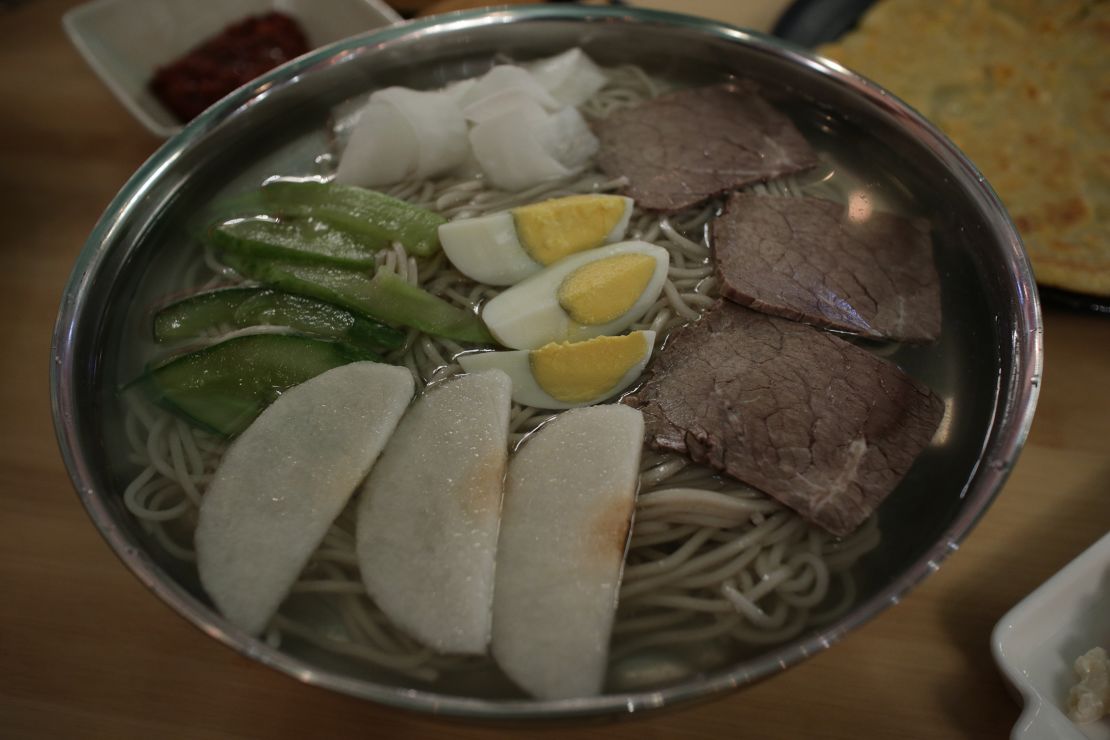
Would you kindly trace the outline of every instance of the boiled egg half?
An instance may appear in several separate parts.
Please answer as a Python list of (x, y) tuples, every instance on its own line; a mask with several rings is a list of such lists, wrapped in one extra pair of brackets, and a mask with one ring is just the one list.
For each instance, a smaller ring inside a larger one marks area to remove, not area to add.
[(661, 294), (667, 275), (669, 254), (664, 248), (641, 241), (627, 241), (570, 255), (506, 290), (485, 304), (481, 315), (492, 335), (501, 345), (515, 349), (537, 349), (551, 342), (578, 341), (604, 335), (617, 335), (644, 316)]
[(623, 336), (600, 336), (585, 341), (550, 343), (536, 350), (490, 351), (468, 353), (457, 357), (465, 372), (474, 373), (490, 369), (501, 369), (512, 379), (512, 400), (518, 404), (546, 409), (563, 409), (596, 404), (619, 393), (636, 381), (650, 358), (656, 334), (652, 331), (637, 331)]
[(446, 256), (458, 270), (475, 281), (491, 285), (512, 285), (567, 256), (623, 239), (633, 210), (633, 200), (623, 196), (604, 194), (587, 194), (552, 199), (480, 217), (453, 221), (439, 227), (439, 237)]

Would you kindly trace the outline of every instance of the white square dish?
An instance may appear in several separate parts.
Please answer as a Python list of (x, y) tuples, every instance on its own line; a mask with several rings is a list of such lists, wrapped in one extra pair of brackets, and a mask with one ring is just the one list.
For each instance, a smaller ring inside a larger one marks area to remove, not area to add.
[(1021, 695), (1024, 709), (1012, 733), (1013, 740), (1038, 740), (1050, 738), (1085, 740), (1110, 740), (1110, 717), (1086, 725), (1076, 725), (1066, 715), (1066, 702), (1069, 689), (1077, 681), (1072, 668), (1076, 658), (1098, 645), (1110, 649), (1110, 534), (1107, 534), (1009, 611), (997, 624), (992, 633), (992, 654), (1006, 678)]
[(63, 26), (72, 42), (95, 72), (119, 100), (146, 128), (157, 136), (168, 137), (183, 128), (181, 122), (151, 94), (147, 87), (157, 68), (172, 61), (229, 25), (248, 16), (271, 11), (281, 11), (296, 19), (308, 38), (310, 48), (316, 48), (363, 31), (392, 24), (401, 20), (400, 16), (381, 0), (207, 0), (200, 2), (193, 0), (95, 0), (72, 9), (63, 16)]

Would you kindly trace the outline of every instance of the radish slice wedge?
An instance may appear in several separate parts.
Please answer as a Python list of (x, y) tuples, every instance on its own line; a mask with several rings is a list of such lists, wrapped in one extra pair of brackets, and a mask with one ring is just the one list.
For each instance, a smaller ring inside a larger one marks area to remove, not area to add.
[(405, 368), (369, 362), (358, 362), (332, 369), (285, 392), (238, 437), (226, 453), (201, 504), (195, 542), (200, 581), (220, 612), (232, 623), (253, 635), (263, 632), (325, 534), (384, 447), (413, 395), (413, 377)]
[(548, 117), (545, 125), (538, 134), (538, 138), (545, 151), (555, 158), (562, 166), (569, 168), (577, 168), (586, 164), (598, 151), (599, 142), (578, 110), (572, 107), (566, 107)]
[(520, 90), (503, 90), (486, 97), (467, 106), (463, 110), (464, 115), (468, 121), (477, 124), (482, 123), (519, 108), (528, 108), (536, 104), (535, 100)]
[(341, 156), (335, 182), (366, 187), (373, 187), (395, 183), (410, 177), (417, 169), (418, 145), (415, 132), (409, 123), (395, 107), (380, 103), (370, 103), (364, 107)]
[(503, 371), (491, 370), (454, 378), (430, 389), (407, 413), (363, 487), (357, 511), (356, 533), (359, 567), (368, 593), (394, 624), (425, 645), (444, 653), (483, 654), (489, 642), (499, 516), (508, 446), (511, 381)]
[(524, 189), (540, 182), (565, 176), (571, 172), (549, 153), (537, 138), (537, 132), (546, 127), (548, 116), (536, 103), (517, 107), (473, 127), (469, 135), (474, 154), (482, 170), (494, 185), (505, 190), (515, 191)]
[(492, 96), (509, 92), (518, 94), (538, 104), (548, 110), (555, 110), (563, 106), (533, 76), (530, 72), (522, 67), (511, 65), (499, 65), (493, 67), (459, 98), (460, 105), (465, 109), (475, 105), (480, 105), (482, 101)]
[(445, 91), (417, 91), (399, 87), (391, 87), (373, 93), (370, 98), (370, 104), (384, 104), (393, 106), (409, 124), (415, 133), (417, 144), (417, 161), (414, 176), (418, 178), (427, 178), (446, 173), (462, 164), (467, 156), (467, 125), (454, 95)]
[(527, 67), (534, 77), (562, 106), (579, 106), (601, 89), (607, 81), (607, 77), (595, 63), (578, 47), (555, 56), (535, 62)]
[(623, 405), (605, 405), (569, 410), (545, 425), (514, 455), (509, 468), (498, 547), (491, 650), (496, 661), (512, 680), (538, 699), (560, 699), (600, 694), (605, 673), (610, 637), (634, 507), (644, 427), (641, 412)]

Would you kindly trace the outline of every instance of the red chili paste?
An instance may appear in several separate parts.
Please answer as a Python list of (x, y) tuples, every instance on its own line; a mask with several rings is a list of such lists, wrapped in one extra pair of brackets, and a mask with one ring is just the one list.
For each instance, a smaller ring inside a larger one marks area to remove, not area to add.
[(183, 122), (189, 121), (226, 94), (273, 68), (309, 50), (305, 35), (295, 20), (281, 13), (272, 12), (264, 15), (252, 16), (229, 26), (219, 34), (207, 40), (176, 61), (158, 69), (150, 84), (151, 92)]

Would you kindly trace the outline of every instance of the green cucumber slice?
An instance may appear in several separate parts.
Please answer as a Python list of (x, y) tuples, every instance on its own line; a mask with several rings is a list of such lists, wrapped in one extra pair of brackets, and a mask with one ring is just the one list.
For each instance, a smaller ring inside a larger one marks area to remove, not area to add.
[(261, 199), (268, 213), (283, 217), (313, 218), (373, 242), (400, 242), (411, 255), (430, 256), (439, 251), (438, 227), (447, 220), (433, 212), (378, 192), (353, 186), (313, 181), (276, 180), (268, 183), (261, 188)]
[(313, 218), (278, 221), (268, 218), (257, 217), (235, 219), (214, 225), (206, 235), (211, 244), (222, 251), (246, 255), (244, 256), (295, 260), (357, 268), (374, 268), (376, 252), (389, 246), (389, 241), (384, 239), (369, 240), (363, 236), (352, 235)]
[(478, 316), (406, 282), (391, 272), (381, 271), (372, 277), (363, 272), (340, 268), (285, 261), (254, 259), (228, 253), (220, 256), (224, 263), (244, 276), (288, 292), (316, 298), (389, 323), (413, 327), (425, 333), (461, 341), (485, 344), (492, 343), (492, 338)]
[(294, 335), (258, 334), (233, 338), (175, 358), (148, 370), (141, 382), (152, 394), (155, 400), (193, 423), (223, 435), (232, 436), (242, 431), (274, 400), (284, 391), (325, 371), (351, 362), (376, 359), (373, 355), (352, 348), (340, 343)]
[(403, 331), (356, 315), (345, 309), (310, 298), (257, 287), (253, 288), (226, 288), (200, 293), (168, 305), (154, 314), (154, 339), (160, 343), (195, 338), (219, 326), (241, 328), (262, 325), (286, 326), (308, 335), (337, 340), (371, 352), (386, 352), (401, 347), (406, 339)]
[(238, 326), (271, 325), (286, 326), (311, 335), (338, 340), (359, 348), (375, 352), (383, 352), (400, 348), (404, 344), (406, 332), (357, 315), (343, 308), (308, 297), (259, 288), (257, 294), (242, 303), (235, 311), (235, 322)]
[(235, 311), (242, 303), (260, 292), (259, 288), (223, 288), (193, 295), (170, 304), (157, 311), (153, 320), (153, 329), (155, 341), (161, 343), (193, 338), (200, 336), (209, 330), (222, 325), (238, 326), (234, 321)]

